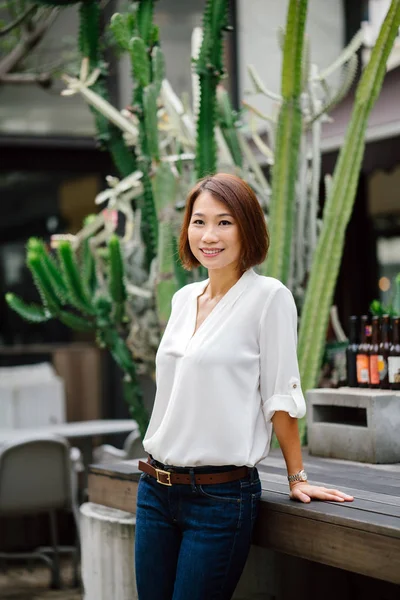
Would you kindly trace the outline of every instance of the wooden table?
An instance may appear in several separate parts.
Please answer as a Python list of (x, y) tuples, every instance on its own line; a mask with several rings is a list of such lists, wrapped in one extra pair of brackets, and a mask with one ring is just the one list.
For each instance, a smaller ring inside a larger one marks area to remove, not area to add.
[[(280, 552), (400, 585), (400, 465), (369, 465), (347, 461), (312, 457), (304, 452), (305, 467), (312, 483), (338, 488), (356, 497), (353, 503), (313, 502), (306, 504), (291, 501), (288, 497), (288, 489), (284, 462), (279, 451), (272, 451), (269, 457), (258, 465), (263, 490), (259, 516), (255, 527), (254, 544)], [(90, 465), (88, 491), (89, 501), (135, 513), (137, 481), (140, 475), (137, 469), (137, 461), (125, 461), (112, 466)]]

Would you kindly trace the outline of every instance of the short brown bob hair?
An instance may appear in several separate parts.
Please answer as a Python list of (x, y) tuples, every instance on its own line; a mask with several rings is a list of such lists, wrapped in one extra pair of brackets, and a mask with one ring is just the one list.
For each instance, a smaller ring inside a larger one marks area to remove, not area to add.
[(242, 261), (241, 266), (244, 271), (263, 262), (267, 256), (269, 245), (269, 236), (263, 211), (255, 194), (249, 185), (240, 178), (232, 174), (220, 173), (200, 179), (188, 194), (179, 241), (179, 257), (185, 269), (190, 270), (200, 265), (191, 251), (188, 239), (188, 230), (195, 201), (203, 191), (208, 191), (217, 200), (226, 205), (235, 219), (239, 228), (242, 247)]

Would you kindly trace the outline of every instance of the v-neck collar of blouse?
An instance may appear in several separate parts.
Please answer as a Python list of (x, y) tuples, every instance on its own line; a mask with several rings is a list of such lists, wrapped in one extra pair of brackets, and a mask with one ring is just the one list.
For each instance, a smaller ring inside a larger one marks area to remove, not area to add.
[(191, 304), (191, 316), (190, 320), (191, 326), (189, 343), (193, 340), (198, 338), (200, 333), (205, 330), (206, 326), (210, 324), (225, 306), (231, 305), (238, 299), (246, 287), (249, 279), (256, 275), (253, 269), (251, 268), (246, 271), (243, 274), (238, 280), (224, 295), (214, 307), (195, 332), (198, 308), (197, 303), (198, 297), (203, 294), (210, 280), (209, 278), (203, 281), (199, 282), (194, 291)]

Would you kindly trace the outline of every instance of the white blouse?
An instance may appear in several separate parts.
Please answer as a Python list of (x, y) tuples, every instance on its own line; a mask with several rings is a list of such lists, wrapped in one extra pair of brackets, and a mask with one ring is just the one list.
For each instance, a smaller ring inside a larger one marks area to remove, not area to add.
[(143, 442), (145, 451), (162, 463), (177, 466), (232, 465), (252, 467), (268, 455), (272, 430), (271, 419), (275, 411), (286, 411), (293, 417), (301, 418), (305, 415), (306, 407), (300, 383), (296, 350), (297, 338), (297, 310), (291, 293), (279, 280), (259, 275), (250, 268), (220, 300), (194, 334), (197, 314), (197, 297), (203, 293), (209, 280), (189, 284), (180, 289), (173, 297), (171, 314), (156, 356), (156, 396), (150, 423)]

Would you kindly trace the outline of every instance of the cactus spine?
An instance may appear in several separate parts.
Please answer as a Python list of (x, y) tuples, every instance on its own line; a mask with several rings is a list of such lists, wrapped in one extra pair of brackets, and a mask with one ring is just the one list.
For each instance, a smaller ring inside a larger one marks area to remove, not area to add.
[(196, 173), (198, 178), (215, 173), (217, 169), (217, 150), (215, 136), (215, 128), (217, 120), (217, 103), (216, 96), (218, 83), (223, 73), (223, 40), (222, 31), (228, 27), (227, 0), (207, 0), (203, 22), (203, 38), (199, 56), (196, 62), (196, 72), (199, 77), (200, 91), (200, 104), (197, 122), (196, 169)]
[(370, 112), (380, 92), (386, 68), (386, 64), (400, 25), (400, 0), (393, 0), (371, 54), (370, 60), (363, 73), (357, 88), (352, 114), (343, 145), (335, 169), (324, 212), (323, 225), (315, 252), (302, 313), (299, 334), (299, 359), (303, 385), (305, 391), (315, 385), (321, 364), (329, 314), (342, 255), (346, 228), (352, 211), (365, 144), (365, 133)]
[(294, 225), (296, 182), (298, 173), (299, 154), (302, 129), (302, 114), (300, 104), (300, 97), (302, 89), (302, 68), (305, 26), (307, 10), (307, 0), (290, 0), (287, 16), (287, 23), (284, 43), (283, 64), (281, 86), (282, 103), (278, 119), (276, 135), (275, 160), (272, 176), (272, 192), (270, 204), (269, 223), (271, 239), (271, 248), (265, 266), (268, 275), (279, 279), (287, 284), (290, 272), (292, 240)]
[(124, 372), (124, 394), (132, 416), (137, 422), (143, 438), (148, 424), (148, 416), (143, 404), (141, 389), (137, 383), (137, 376), (133, 356), (126, 344), (125, 339), (127, 334), (124, 316), (126, 296), (124, 274), (119, 238), (114, 234), (108, 242), (108, 266), (107, 270), (108, 292), (100, 289), (96, 280), (94, 299), (87, 292), (93, 285), (93, 268), (85, 269), (84, 262), (88, 260), (84, 253), (80, 264), (71, 243), (65, 240), (59, 243), (57, 250), (58, 258), (51, 255), (42, 241), (32, 238), (28, 243), (27, 263), (44, 305), (28, 305), (15, 294), (6, 294), (7, 304), (22, 317), (32, 322), (44, 322), (55, 318), (74, 330), (96, 332), (98, 344), (108, 349), (117, 363)]

